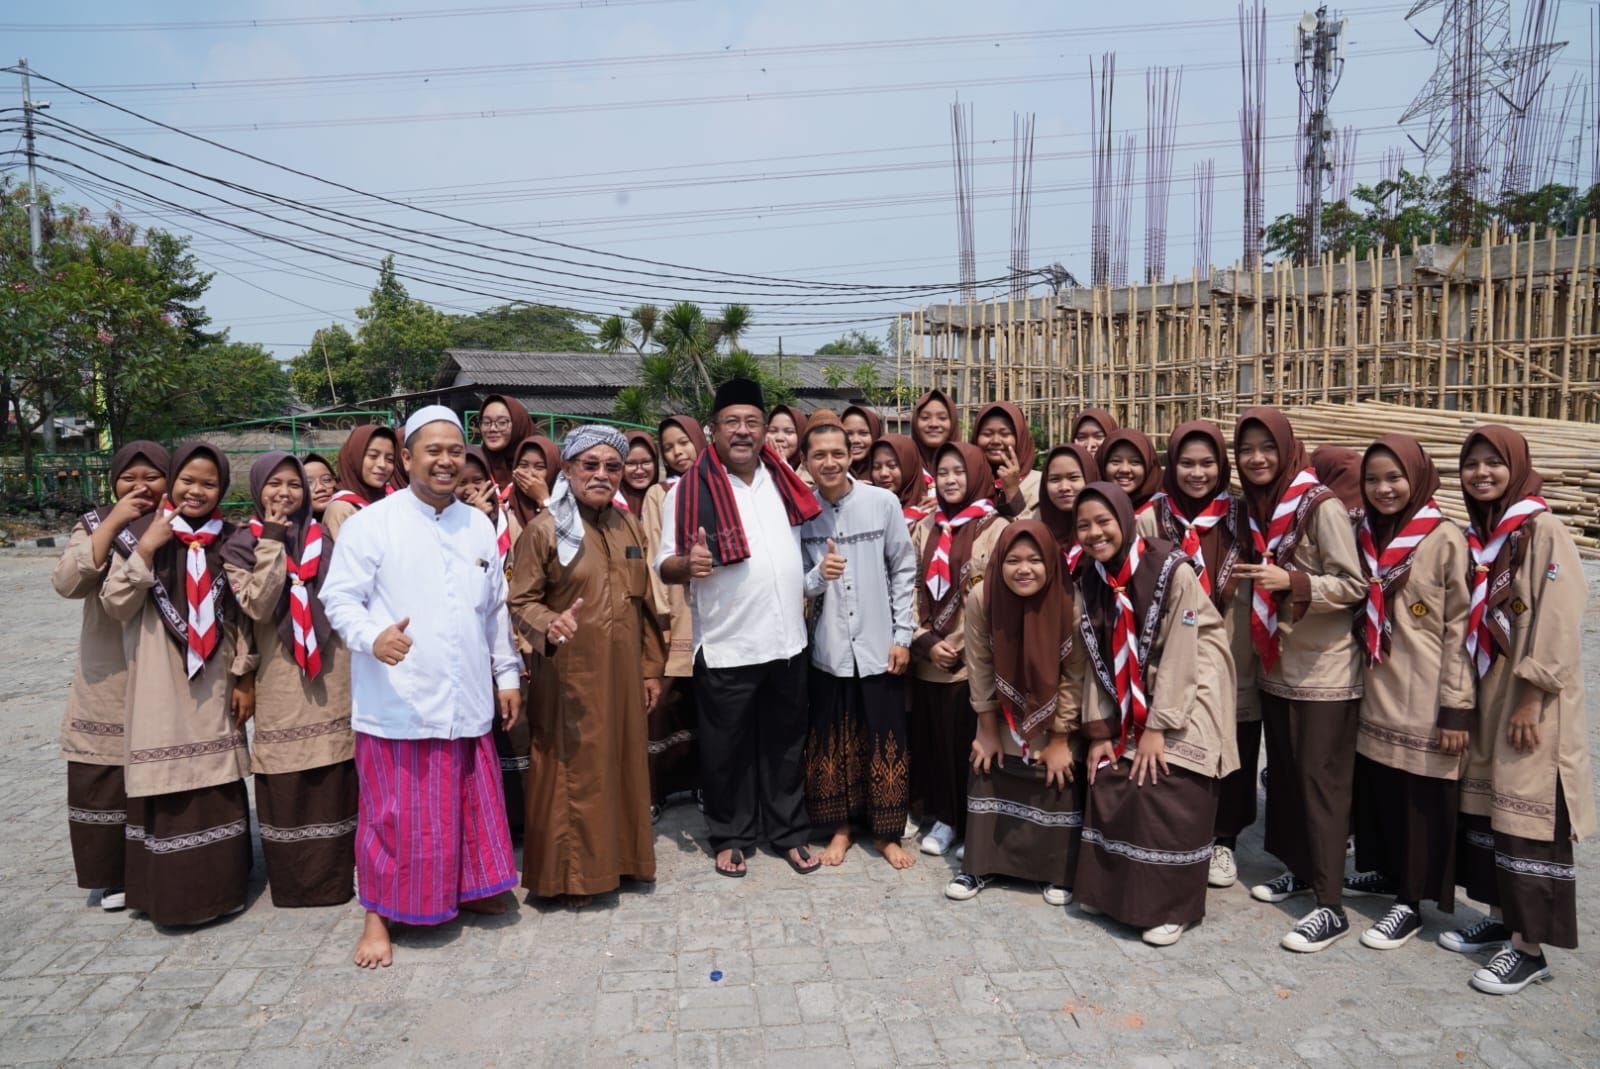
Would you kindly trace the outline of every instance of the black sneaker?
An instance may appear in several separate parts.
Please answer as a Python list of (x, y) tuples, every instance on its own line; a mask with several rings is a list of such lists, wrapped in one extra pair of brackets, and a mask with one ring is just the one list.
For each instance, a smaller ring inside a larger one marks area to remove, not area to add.
[(1473, 954), (1502, 946), (1511, 940), (1512, 932), (1498, 919), (1486, 917), (1465, 928), (1441, 933), (1437, 943), (1445, 949), (1464, 954)]
[(951, 879), (944, 890), (947, 898), (957, 901), (965, 901), (974, 898), (989, 882), (986, 878), (963, 872)]
[(650, 820), (653, 825), (659, 822), (662, 812), (662, 807), (657, 804), (652, 804), (649, 810)]
[(1300, 920), (1293, 929), (1279, 941), (1283, 948), (1300, 953), (1315, 953), (1327, 948), (1350, 932), (1350, 924), (1343, 910), (1324, 906), (1319, 906)]
[(1386, 877), (1377, 871), (1362, 873), (1356, 873), (1345, 877), (1343, 881), (1343, 895), (1353, 897), (1358, 897), (1371, 895), (1393, 897), (1395, 892)]
[(1535, 956), (1508, 946), (1499, 953), (1485, 966), (1477, 970), (1470, 980), (1470, 985), (1478, 991), (1495, 995), (1516, 994), (1531, 984), (1544, 982), (1553, 978), (1553, 974), (1542, 954)]
[(1253, 886), (1250, 891), (1251, 897), (1258, 901), (1273, 903), (1281, 902), (1297, 895), (1309, 893), (1312, 889), (1310, 885), (1300, 880), (1291, 872), (1286, 872), (1270, 881)]
[(1407, 905), (1396, 903), (1377, 923), (1363, 933), (1360, 940), (1363, 945), (1373, 949), (1390, 950), (1399, 948), (1415, 936), (1422, 926), (1420, 915)]

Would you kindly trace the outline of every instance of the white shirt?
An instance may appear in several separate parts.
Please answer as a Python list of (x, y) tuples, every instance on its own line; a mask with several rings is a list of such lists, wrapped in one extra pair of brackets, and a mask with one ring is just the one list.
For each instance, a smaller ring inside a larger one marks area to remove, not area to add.
[[(490, 731), (495, 713), (494, 689), (517, 689), (522, 665), (513, 645), (505, 579), (491, 522), (478, 510), (453, 500), (441, 513), (406, 489), (358, 511), (341, 527), (319, 596), (329, 620), (351, 652), (352, 724), (356, 731), (391, 739), (478, 737)], [(412, 646), (400, 664), (387, 666), (373, 655), (373, 643), (383, 630), (406, 617)]]
[[(709, 577), (691, 580), (689, 591), (696, 649), (710, 669), (746, 666), (790, 659), (806, 647), (803, 590), (804, 583), (799, 526), (791, 526), (781, 494), (764, 466), (759, 466), (750, 484), (730, 471), (728, 479), (752, 556), (735, 564), (715, 567)], [(677, 546), (676, 500), (682, 481), (668, 491), (663, 506), (663, 531), (655, 567), (681, 552)]]

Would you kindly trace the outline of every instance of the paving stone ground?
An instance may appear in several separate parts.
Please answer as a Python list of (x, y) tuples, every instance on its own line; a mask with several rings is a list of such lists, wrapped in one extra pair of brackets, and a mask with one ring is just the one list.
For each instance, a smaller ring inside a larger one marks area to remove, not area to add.
[[(1600, 847), (1579, 845), (1581, 950), (1550, 952), (1558, 980), (1507, 1000), (1475, 994), (1465, 982), (1477, 962), (1442, 951), (1432, 941), (1450, 920), (1429, 908), (1423, 937), (1397, 953), (1367, 951), (1353, 936), (1323, 954), (1301, 958), (1276, 947), (1297, 909), (1251, 903), (1244, 885), (1278, 872), (1254, 832), (1241, 843), (1241, 885), (1210, 895), (1207, 920), (1172, 949), (1154, 950), (1117, 925), (1046, 905), (1033, 888), (993, 886), (971, 903), (950, 903), (940, 893), (954, 862), (925, 858), (904, 874), (857, 848), (843, 868), (799, 879), (775, 856), (759, 855), (742, 882), (714, 875), (693, 806), (671, 808), (658, 827), (659, 882), (652, 892), (611, 896), (583, 913), (525, 905), (511, 915), (401, 933), (394, 968), (366, 973), (349, 964), (360, 908), (275, 910), (258, 877), (245, 913), (195, 931), (162, 930), (134, 915), (101, 913), (74, 884), (66, 835), (65, 778), (54, 740), (74, 657), (78, 610), (48, 590), (49, 552), (0, 552), (0, 1056), (0, 1062), (170, 1066), (412, 1063), (699, 1066), (1077, 1065), (1548, 1066), (1600, 1064)], [(1600, 588), (1585, 624), (1591, 734), (1600, 753)], [(1364, 898), (1349, 902), (1358, 929), (1378, 916), (1385, 903)], [(1457, 922), (1480, 915), (1470, 902), (1457, 909)]]

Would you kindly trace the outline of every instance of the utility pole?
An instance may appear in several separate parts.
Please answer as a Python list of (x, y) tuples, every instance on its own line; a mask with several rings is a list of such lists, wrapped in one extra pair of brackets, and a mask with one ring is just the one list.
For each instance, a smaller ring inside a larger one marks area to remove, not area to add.
[[(31, 97), (28, 61), (24, 57), (18, 61), (21, 78), (25, 149), (28, 175), (28, 194), (27, 209), (29, 225), (30, 257), (36, 272), (43, 269), (41, 213), (36, 166), (36, 150), (34, 114), (48, 107), (48, 102), (35, 102)], [(45, 452), (53, 452), (56, 445), (54, 417), (46, 412), (42, 430)]]
[(1309, 255), (1320, 254), (1323, 188), (1332, 170), (1327, 154), (1332, 131), (1328, 113), (1329, 104), (1342, 76), (1347, 20), (1330, 18), (1326, 6), (1320, 6), (1314, 14), (1304, 13), (1296, 28), (1297, 57), (1295, 68), (1301, 94), (1302, 140), (1305, 155), (1301, 161), (1301, 192), (1308, 236), (1307, 249)]

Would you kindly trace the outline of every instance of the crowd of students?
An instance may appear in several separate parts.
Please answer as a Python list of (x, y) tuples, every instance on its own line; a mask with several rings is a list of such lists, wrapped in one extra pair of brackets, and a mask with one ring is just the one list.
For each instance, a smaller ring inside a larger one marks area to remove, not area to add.
[[(1175, 427), (1160, 454), (1149, 436), (1089, 407), (1041, 461), (1022, 410), (1004, 401), (981, 406), (963, 440), (955, 404), (937, 389), (918, 400), (903, 436), (866, 405), (808, 413), (779, 405), (748, 431), (769, 470), (815, 497), (789, 516), (802, 550), (806, 607), (804, 809), (823, 854), (787, 844), (797, 873), (840, 863), (861, 834), (897, 869), (954, 851), (960, 867), (944, 894), (969, 901), (996, 878), (1036, 882), (1049, 903), (1111, 917), (1165, 947), (1204, 917), (1207, 891), (1236, 883), (1238, 837), (1257, 820), (1257, 774), (1265, 741), (1265, 847), (1285, 871), (1249, 890), (1262, 903), (1309, 897), (1312, 906), (1280, 940), (1288, 951), (1318, 952), (1351, 932), (1343, 897), (1378, 894), (1393, 904), (1359, 939), (1374, 951), (1400, 948), (1421, 930), (1423, 899), (1450, 913), (1459, 886), (1491, 913), (1437, 939), (1449, 951), (1494, 953), (1470, 978), (1475, 989), (1505, 995), (1552, 976), (1542, 946), (1577, 946), (1573, 841), (1595, 831), (1579, 647), (1587, 587), (1574, 542), (1544, 502), (1526, 441), (1505, 426), (1479, 426), (1461, 444), (1459, 491), (1472, 522), (1464, 530), (1441, 515), (1439, 473), (1415, 438), (1384, 433), (1365, 450), (1307, 450), (1282, 412), (1255, 407), (1226, 432), (1205, 420)], [(273, 903), (283, 907), (336, 905), (352, 898), (360, 781), (353, 753), (349, 656), (317, 596), (342, 524), (407, 482), (399, 435), (384, 426), (355, 430), (334, 458), (266, 453), (249, 470), (253, 516), (235, 525), (219, 511), (230, 480), (227, 456), (207, 443), (128, 443), (112, 458), (113, 503), (83, 515), (52, 578), (58, 594), (84, 602), (79, 662), (61, 734), (78, 883), (165, 926), (197, 924), (243, 908), (251, 859), (249, 774)], [(695, 633), (696, 585), (726, 553), (684, 524), (678, 482), (721, 466), (698, 419), (678, 414), (629, 437), (612, 508), (630, 515), (614, 555), (652, 568), (617, 573), (650, 617), (608, 637), (651, 646), (642, 710), (628, 686), (617, 692), (629, 715), (552, 766), (533, 714), (494, 727), (507, 820), (526, 842), (524, 885), (580, 904), (629, 877), (654, 879), (647, 826), (672, 799), (706, 797), (715, 847), (725, 761), (700, 735), (706, 661)], [(523, 534), (547, 507), (564, 455), (513, 398), (485, 398), (455, 496), (491, 521), (514, 616), (546, 582)], [(553, 610), (516, 629), (528, 710), (569, 700), (541, 661), (570, 636)], [(719, 851), (717, 872), (743, 876), (743, 849)], [(597, 687), (620, 655), (596, 653)]]

